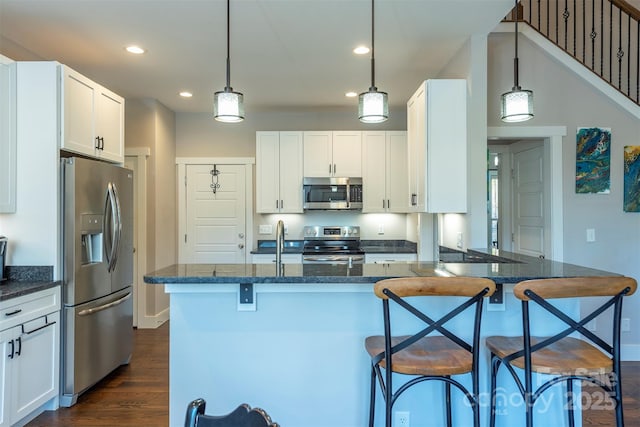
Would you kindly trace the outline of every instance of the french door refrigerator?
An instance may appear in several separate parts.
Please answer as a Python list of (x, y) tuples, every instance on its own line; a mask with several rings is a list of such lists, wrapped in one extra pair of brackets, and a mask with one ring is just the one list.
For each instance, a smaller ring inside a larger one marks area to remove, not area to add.
[(63, 315), (61, 391), (60, 405), (69, 407), (75, 404), (79, 395), (119, 366), (129, 362), (133, 345), (133, 287), (133, 171), (103, 162), (81, 158), (73, 157), (62, 159), (63, 189), (63, 304)]

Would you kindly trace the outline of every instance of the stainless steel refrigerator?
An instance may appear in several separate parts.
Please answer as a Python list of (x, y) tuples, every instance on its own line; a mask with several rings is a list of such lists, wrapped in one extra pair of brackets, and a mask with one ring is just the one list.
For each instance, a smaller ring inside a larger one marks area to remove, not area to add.
[(120, 365), (129, 363), (133, 345), (133, 171), (103, 162), (74, 157), (62, 159), (63, 187), (63, 301), (63, 332), (61, 386), (60, 405), (69, 407), (76, 403), (79, 394), (91, 387)]

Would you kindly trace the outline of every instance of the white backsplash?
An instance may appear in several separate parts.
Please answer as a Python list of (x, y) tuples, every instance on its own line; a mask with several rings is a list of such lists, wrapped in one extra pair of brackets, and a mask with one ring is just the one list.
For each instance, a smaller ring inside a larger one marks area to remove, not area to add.
[[(256, 214), (254, 218), (255, 229), (254, 234), (256, 240), (264, 240), (275, 239), (275, 226), (278, 220), (282, 219), (287, 230), (286, 239), (303, 240), (303, 227), (309, 225), (348, 225), (361, 226), (361, 239), (370, 240), (407, 240), (407, 214), (382, 213), (378, 214), (363, 214), (359, 212), (333, 211), (314, 211), (301, 214)], [(272, 225), (272, 234), (259, 234), (260, 225)]]

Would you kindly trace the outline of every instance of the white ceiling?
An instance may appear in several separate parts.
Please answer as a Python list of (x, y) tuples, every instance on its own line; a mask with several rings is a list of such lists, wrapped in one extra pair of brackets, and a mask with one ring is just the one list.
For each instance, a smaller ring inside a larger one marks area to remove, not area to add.
[[(155, 98), (176, 112), (210, 112), (213, 92), (224, 89), (226, 50), (226, 0), (0, 0), (0, 53), (18, 60), (42, 59), (56, 60), (69, 66), (127, 98)], [(253, 109), (333, 108), (357, 105), (357, 100), (344, 98), (345, 91), (365, 92), (370, 85), (370, 55), (356, 56), (351, 51), (359, 44), (369, 45), (371, 36), (371, 4), (369, 0), (231, 0), (231, 87), (244, 93), (247, 115)], [(390, 104), (397, 107), (403, 105), (421, 80), (436, 77), (471, 34), (488, 34), (513, 6), (512, 0), (377, 0), (375, 36), (376, 87), (389, 93)], [(124, 46), (137, 43), (149, 51), (144, 55), (134, 56), (125, 52)], [(177, 93), (187, 89), (195, 94), (191, 99), (181, 99)]]

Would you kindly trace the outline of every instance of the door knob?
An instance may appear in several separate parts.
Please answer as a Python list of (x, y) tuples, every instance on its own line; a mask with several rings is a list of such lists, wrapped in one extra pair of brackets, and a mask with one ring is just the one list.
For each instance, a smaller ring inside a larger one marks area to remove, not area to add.
[(239, 233), (238, 236), (240, 238), (244, 238), (245, 237), (244, 233)]
[(245, 248), (244, 247), (244, 244), (240, 243), (239, 245), (238, 243), (238, 248), (241, 249)]

